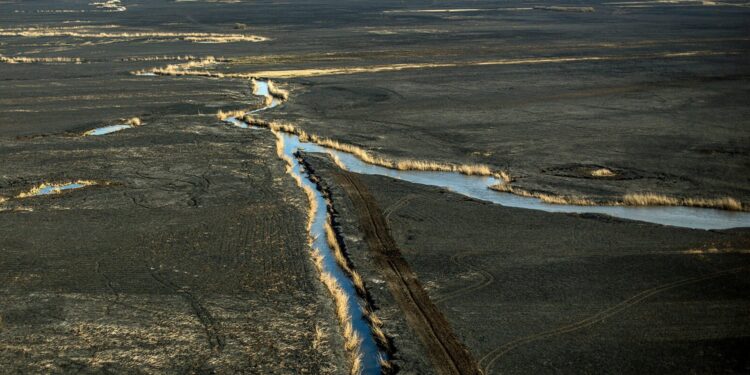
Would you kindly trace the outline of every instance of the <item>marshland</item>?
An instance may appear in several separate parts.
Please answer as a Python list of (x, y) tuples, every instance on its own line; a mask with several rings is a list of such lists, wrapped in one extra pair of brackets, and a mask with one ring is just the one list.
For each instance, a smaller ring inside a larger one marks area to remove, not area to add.
[(328, 1), (268, 3), (245, 1), (10, 1), (0, 2), (0, 304), (0, 367), (14, 373), (311, 373), (315, 374), (670, 373), (746, 373), (750, 334), (748, 276), (750, 269), (750, 140), (748, 4), (741, 2), (466, 2)]

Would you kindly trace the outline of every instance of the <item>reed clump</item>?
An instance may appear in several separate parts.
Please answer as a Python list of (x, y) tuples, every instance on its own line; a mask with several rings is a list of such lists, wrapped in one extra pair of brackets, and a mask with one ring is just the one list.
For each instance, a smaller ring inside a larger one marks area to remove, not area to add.
[(206, 68), (221, 62), (225, 62), (229, 60), (223, 58), (218, 59), (213, 56), (207, 56), (197, 60), (193, 59), (186, 60), (188, 62), (177, 64), (170, 64), (163, 67), (159, 67), (132, 72), (137, 75), (150, 74), (169, 76), (202, 76), (219, 78), (223, 78), (225, 74), (198, 70), (193, 69)]
[(126, 124), (131, 126), (133, 127), (137, 127), (142, 125), (142, 122), (140, 118), (136, 117), (132, 117), (126, 121)]
[(315, 329), (313, 341), (313, 347), (314, 349), (318, 349), (322, 347), (327, 341), (327, 335), (324, 330), (320, 326), (316, 324)]
[(216, 115), (217, 118), (222, 121), (232, 117), (237, 118), (242, 118), (245, 116), (246, 110), (241, 110), (227, 111), (219, 110)]
[(651, 193), (631, 193), (624, 196), (622, 202), (623, 205), (638, 206), (688, 206), (695, 207), (714, 208), (733, 211), (743, 211), (745, 208), (741, 201), (731, 197), (711, 198), (681, 198), (671, 197), (659, 194)]
[(0, 63), (13, 64), (22, 64), (45, 63), (57, 63), (59, 64), (64, 63), (81, 64), (85, 61), (81, 58), (59, 57), (11, 57), (0, 55)]
[(343, 249), (339, 243), (338, 239), (334, 230), (333, 225), (329, 217), (324, 226), (324, 230), (326, 234), (326, 239), (338, 264), (351, 279), (360, 296), (366, 297), (367, 293), (364, 281), (360, 275), (353, 268)]
[(336, 314), (343, 331), (345, 349), (350, 353), (351, 361), (351, 374), (360, 374), (362, 365), (362, 357), (360, 348), (362, 340), (354, 329), (352, 322), (353, 318), (349, 306), (349, 298), (346, 293), (340, 286), (334, 277), (323, 268), (323, 256), (317, 248), (312, 253), (314, 263), (319, 272), (320, 279), (329, 291), (333, 297), (336, 311)]
[(573, 196), (566, 196), (554, 195), (546, 193), (537, 192), (533, 192), (523, 189), (513, 187), (506, 179), (506, 182), (490, 186), (490, 189), (502, 192), (506, 192), (525, 197), (537, 198), (538, 199), (545, 203), (561, 205), (574, 205), (589, 206), (598, 204), (594, 201), (583, 197)]
[(289, 96), (289, 91), (278, 87), (276, 85), (273, 81), (269, 80), (267, 82), (268, 86), (269, 94), (274, 97), (276, 97), (284, 101), (288, 100)]
[(139, 56), (119, 58), (117, 61), (126, 62), (136, 62), (159, 61), (185, 61), (200, 60), (196, 56), (190, 55), (178, 55), (174, 56), (164, 55), (159, 56)]
[(592, 170), (590, 174), (594, 177), (612, 177), (616, 175), (617, 174), (613, 171), (607, 168), (597, 168), (599, 169)]
[(653, 193), (633, 193), (625, 194), (621, 200), (598, 202), (588, 198), (573, 196), (562, 196), (530, 191), (523, 189), (513, 187), (510, 183), (503, 183), (490, 186), (490, 189), (502, 192), (506, 192), (521, 196), (537, 198), (546, 203), (552, 204), (588, 206), (597, 205), (622, 206), (680, 206), (710, 208), (732, 211), (746, 211), (747, 209), (742, 202), (732, 197), (710, 198), (679, 198)]
[(329, 154), (331, 158), (334, 162), (340, 169), (347, 170), (347, 168), (346, 166), (337, 154), (332, 152), (329, 152)]
[(0, 29), (0, 36), (21, 37), (35, 38), (44, 37), (65, 37), (99, 39), (150, 39), (163, 41), (166, 40), (180, 40), (201, 43), (225, 43), (248, 42), (261, 42), (269, 40), (268, 38), (256, 35), (240, 34), (229, 34), (209, 33), (189, 32), (185, 33), (179, 32), (106, 32), (98, 31), (103, 27), (25, 27), (23, 28), (12, 28)]

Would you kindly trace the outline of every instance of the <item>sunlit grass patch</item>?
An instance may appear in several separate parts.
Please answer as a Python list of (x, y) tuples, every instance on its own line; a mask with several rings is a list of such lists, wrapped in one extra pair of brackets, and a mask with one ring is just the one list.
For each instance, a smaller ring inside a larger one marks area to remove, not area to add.
[(679, 206), (709, 208), (719, 209), (731, 211), (745, 211), (746, 207), (737, 199), (731, 197), (711, 198), (679, 198), (653, 193), (633, 193), (625, 194), (621, 200), (615, 200), (599, 202), (588, 198), (575, 196), (564, 196), (538, 192), (531, 192), (527, 190), (514, 187), (507, 182), (490, 186), (490, 189), (526, 197), (538, 198), (543, 202), (551, 204), (566, 205), (591, 206), (596, 205), (621, 206)]
[(639, 206), (688, 206), (695, 207), (714, 208), (733, 211), (744, 211), (743, 203), (733, 197), (709, 198), (679, 198), (666, 196), (661, 194), (651, 193), (631, 193), (625, 195), (622, 202), (624, 205)]
[(600, 168), (593, 170), (590, 172), (591, 176), (596, 177), (612, 177), (616, 175), (617, 174), (613, 171), (607, 168)]

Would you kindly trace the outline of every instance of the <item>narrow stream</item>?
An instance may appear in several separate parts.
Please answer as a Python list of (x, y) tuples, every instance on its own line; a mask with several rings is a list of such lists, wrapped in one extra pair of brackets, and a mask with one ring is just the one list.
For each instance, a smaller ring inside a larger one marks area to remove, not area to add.
[(303, 184), (312, 189), (315, 194), (315, 198), (317, 202), (316, 210), (310, 231), (313, 241), (313, 248), (318, 249), (323, 257), (323, 265), (322, 270), (331, 274), (348, 297), (349, 310), (352, 315), (352, 324), (362, 341), (360, 348), (363, 362), (362, 374), (371, 375), (381, 374), (378, 358), (381, 354), (372, 334), (369, 324), (364, 316), (364, 311), (360, 303), (360, 299), (352, 281), (339, 265), (335, 259), (334, 253), (327, 241), (324, 226), (328, 218), (327, 203), (315, 183), (311, 181), (308, 174), (294, 155), (299, 150), (298, 145), (284, 142), (284, 154), (293, 161), (291, 173), (300, 178)]
[[(379, 357), (386, 358), (385, 354), (381, 353), (371, 331), (370, 326), (365, 317), (363, 308), (359, 297), (352, 281), (335, 259), (334, 253), (326, 239), (325, 224), (328, 219), (327, 203), (317, 186), (311, 179), (295, 155), (299, 148), (298, 139), (289, 137), (282, 133), (285, 157), (292, 162), (291, 173), (298, 178), (306, 186), (314, 192), (317, 203), (309, 235), (313, 238), (312, 248), (319, 250), (323, 258), (322, 271), (331, 274), (338, 284), (348, 296), (348, 309), (352, 316), (352, 326), (362, 341), (359, 349), (362, 355), (362, 375), (377, 375), (381, 373)], [(257, 81), (254, 90), (253, 95), (265, 97), (270, 96), (267, 81)], [(255, 126), (250, 126), (234, 117), (229, 117), (223, 121), (242, 128), (263, 129)], [(278, 106), (282, 102), (274, 97), (268, 106), (252, 111), (247, 113), (257, 113)]]

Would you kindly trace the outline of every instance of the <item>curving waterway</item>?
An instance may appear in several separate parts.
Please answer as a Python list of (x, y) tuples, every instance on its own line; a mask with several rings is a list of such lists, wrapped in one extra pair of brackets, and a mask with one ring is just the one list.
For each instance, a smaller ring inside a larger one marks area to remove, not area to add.
[[(350, 278), (339, 266), (334, 257), (333, 252), (326, 240), (324, 226), (328, 218), (327, 203), (308, 173), (296, 157), (297, 151), (328, 153), (336, 156), (347, 170), (357, 173), (386, 176), (415, 183), (439, 187), (470, 197), (487, 201), (505, 206), (553, 212), (606, 214), (615, 217), (646, 222), (680, 227), (702, 229), (722, 229), (750, 226), (750, 213), (703, 208), (664, 206), (643, 207), (629, 206), (590, 206), (560, 205), (544, 203), (540, 199), (520, 196), (509, 193), (492, 190), (488, 188), (503, 181), (493, 176), (471, 176), (453, 172), (415, 171), (404, 171), (391, 169), (366, 163), (352, 154), (328, 148), (314, 143), (302, 142), (297, 135), (278, 131), (277, 135), (283, 143), (283, 154), (292, 164), (291, 173), (297, 177), (314, 192), (317, 205), (309, 235), (314, 239), (313, 247), (319, 249), (324, 258), (323, 271), (331, 274), (349, 297), (349, 310), (352, 314), (354, 328), (362, 339), (361, 350), (363, 357), (363, 374), (380, 374), (380, 367), (378, 357), (382, 355), (373, 337), (369, 325), (364, 317), (362, 303)], [(267, 81), (257, 81), (253, 93), (258, 96), (270, 97)], [(253, 129), (265, 129), (251, 125), (231, 116), (223, 121), (239, 127)], [(249, 112), (256, 113), (278, 106), (282, 102), (275, 97), (268, 106)]]
[[(352, 154), (311, 143), (300, 141), (299, 137), (293, 134), (283, 133), (284, 147), (286, 155), (293, 159), (296, 151), (301, 150), (334, 154), (342, 161), (348, 171), (364, 174), (381, 175), (416, 183), (440, 187), (460, 194), (505, 206), (553, 212), (603, 214), (615, 217), (658, 224), (697, 229), (725, 229), (739, 227), (750, 227), (750, 213), (704, 208), (677, 206), (613, 206), (609, 205), (593, 206), (563, 205), (546, 203), (537, 198), (520, 196), (515, 194), (490, 190), (489, 186), (502, 182), (499, 178), (483, 176), (470, 176), (452, 172), (416, 171), (404, 171), (391, 169), (366, 163)], [(268, 95), (267, 82), (258, 80), (254, 94), (259, 95)], [(262, 129), (250, 126), (239, 120), (232, 118), (226, 120), (237, 126)], [(252, 112), (259, 112), (276, 106), (281, 103), (275, 99), (271, 105)]]

